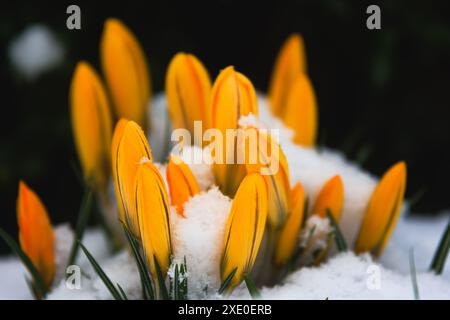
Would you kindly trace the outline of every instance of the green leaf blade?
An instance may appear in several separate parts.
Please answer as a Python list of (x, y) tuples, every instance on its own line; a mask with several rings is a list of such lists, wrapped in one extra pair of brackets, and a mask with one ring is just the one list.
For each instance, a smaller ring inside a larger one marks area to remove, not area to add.
[(77, 224), (75, 230), (74, 240), (71, 249), (68, 261), (68, 265), (74, 265), (79, 249), (79, 241), (77, 240), (82, 240), (92, 209), (93, 199), (93, 194), (89, 187), (86, 184), (85, 188), (82, 203), (80, 207)]
[(348, 248), (347, 244), (337, 223), (333, 216), (331, 211), (327, 207), (326, 212), (327, 216), (334, 230), (335, 234), (335, 240), (337, 248), (339, 252), (343, 252), (348, 250)]
[(31, 260), (25, 252), (21, 249), (19, 244), (11, 237), (0, 227), (0, 236), (5, 242), (9, 247), (18, 257), (31, 275), (33, 281), (32, 285), (32, 289), (30, 288), (34, 296), (38, 299), (42, 299), (47, 293), (48, 289), (41, 275)]
[(442, 274), (448, 254), (450, 250), (450, 222), (449, 220), (446, 230), (443, 235), (433, 258), (430, 268), (433, 271), (437, 274)]
[(156, 258), (156, 256), (153, 256), (154, 260), (158, 285), (159, 292), (159, 296), (164, 300), (168, 300), (169, 299), (169, 295), (167, 290), (160, 266)]
[(115, 300), (123, 300), (123, 299), (120, 293), (114, 285), (113, 283), (100, 266), (84, 245), (80, 242), (79, 241), (79, 246), (83, 251), (97, 274), (103, 282)]
[(139, 250), (139, 247), (137, 242), (127, 227), (122, 223), (127, 240), (132, 250), (133, 255), (135, 259), (136, 265), (137, 265), (143, 288), (144, 295), (144, 299), (148, 299), (153, 300), (155, 299), (155, 294), (153, 288), (152, 282), (150, 277), (144, 260)]
[(237, 271), (237, 266), (236, 268), (232, 270), (225, 280), (223, 282), (221, 286), (218, 291), (219, 294), (223, 294), (229, 287), (231, 283), (231, 282), (235, 275)]
[(244, 278), (245, 282), (250, 294), (253, 299), (260, 299), (261, 297), (261, 295), (254, 282), (252, 278), (248, 274), (244, 276)]

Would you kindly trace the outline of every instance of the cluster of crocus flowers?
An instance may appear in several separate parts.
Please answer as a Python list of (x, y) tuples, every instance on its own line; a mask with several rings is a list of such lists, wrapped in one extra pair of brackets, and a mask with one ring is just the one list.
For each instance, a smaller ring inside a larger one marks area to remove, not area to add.
[[(188, 165), (176, 156), (172, 156), (167, 167), (167, 180), (171, 200), (169, 204), (169, 199), (164, 181), (157, 167), (153, 164), (149, 145), (139, 125), (132, 121), (121, 119), (115, 129), (112, 146), (112, 164), (116, 193), (120, 210), (121, 219), (139, 243), (156, 287), (159, 267), (163, 276), (167, 274), (173, 249), (171, 231), (170, 204), (174, 206), (178, 215), (183, 216), (183, 204), (191, 197), (201, 191)], [(266, 223), (268, 200), (268, 193), (265, 179), (258, 173), (248, 173), (240, 184), (229, 215), (227, 224), (220, 269), (223, 280), (230, 277), (230, 282), (227, 288), (228, 292), (241, 282), (244, 277), (249, 274), (255, 261), (265, 228)]]
[[(272, 244), (263, 248), (272, 251), (267, 255), (278, 269), (287, 264), (295, 254), (305, 220), (313, 214), (327, 220), (329, 212), (338, 224), (344, 205), (344, 185), (340, 176), (331, 177), (324, 185), (312, 207), (308, 208), (305, 192), (300, 182), (291, 188), (287, 160), (278, 142), (268, 132), (252, 126), (244, 128), (239, 127), (239, 118), (252, 114), (258, 118), (257, 94), (250, 80), (230, 66), (222, 70), (212, 84), (207, 70), (198, 58), (188, 53), (177, 53), (171, 61), (166, 74), (166, 93), (168, 109), (174, 128), (184, 128), (193, 135), (195, 122), (199, 121), (204, 129), (217, 129), (228, 141), (211, 152), (216, 161), (213, 165), (214, 180), (223, 193), (234, 199), (226, 230), (221, 267), (222, 281), (229, 280), (231, 289), (250, 273), (264, 234), (269, 233)], [(128, 29), (116, 20), (107, 20), (101, 46), (102, 64), (107, 86), (103, 86), (95, 72), (84, 63), (80, 67), (88, 84), (77, 84), (77, 72), (74, 77), (72, 95), (72, 112), (77, 145), (85, 175), (102, 185), (109, 173), (108, 165), (101, 168), (100, 163), (112, 156), (111, 164), (120, 219), (140, 243), (152, 275), (156, 277), (155, 260), (166, 275), (172, 251), (169, 205), (174, 206), (178, 215), (184, 217), (184, 203), (201, 191), (188, 165), (179, 157), (171, 155), (166, 170), (168, 193), (157, 168), (152, 162), (152, 155), (145, 136), (147, 106), (150, 95), (150, 84), (145, 59), (139, 45)], [(290, 36), (281, 49), (275, 64), (268, 95), (270, 110), (294, 131), (293, 142), (304, 146), (314, 147), (317, 136), (317, 106), (314, 90), (307, 74), (306, 57), (303, 41), (299, 34)], [(398, 202), (389, 207), (385, 188), (404, 188), (404, 179), (398, 174), (387, 183), (383, 179), (371, 199), (355, 249), (357, 252), (370, 251), (377, 255), (388, 238), (398, 213), (404, 191), (396, 193)], [(84, 143), (86, 132), (101, 139), (110, 136), (112, 114), (122, 119), (117, 123), (112, 141), (112, 149), (107, 151), (109, 140), (102, 145), (93, 140), (90, 146)], [(315, 259), (316, 264), (324, 260), (332, 244), (329, 238), (326, 246)], [(96, 119), (97, 125), (87, 129), (81, 124), (88, 117)], [(227, 135), (229, 130), (243, 129), (243, 142), (238, 135)], [(244, 150), (244, 162), (239, 162), (237, 150)], [(257, 148), (252, 149), (251, 138), (254, 134)], [(111, 111), (105, 92), (112, 96)]]
[[(233, 200), (225, 228), (220, 263), (217, 267), (225, 292), (229, 293), (251, 274), (258, 257), (262, 256), (264, 273), (274, 266), (277, 272), (292, 261), (299, 249), (299, 241), (307, 219), (312, 216), (339, 222), (345, 206), (345, 187), (340, 175), (330, 177), (324, 184), (310, 209), (305, 191), (300, 181), (291, 187), (288, 163), (279, 142), (264, 129), (250, 125), (244, 126), (239, 123), (241, 117), (251, 115), (259, 117), (256, 92), (250, 80), (231, 66), (224, 68), (212, 84), (207, 70), (198, 58), (189, 53), (178, 53), (173, 57), (166, 74), (166, 88), (167, 105), (174, 128), (184, 128), (193, 134), (195, 121), (200, 121), (204, 129), (215, 129), (230, 141), (213, 149), (213, 158), (217, 160), (212, 166), (215, 182), (222, 192)], [(106, 21), (101, 43), (101, 62), (104, 79), (86, 62), (80, 62), (75, 69), (70, 90), (71, 117), (75, 142), (86, 184), (95, 191), (103, 205), (113, 202), (107, 193), (111, 175), (114, 184), (118, 215), (111, 209), (108, 216), (111, 226), (119, 220), (138, 244), (155, 287), (161, 286), (160, 277), (167, 276), (174, 250), (172, 235), (171, 205), (180, 218), (185, 219), (184, 204), (202, 191), (189, 165), (180, 157), (171, 154), (166, 169), (167, 188), (147, 141), (148, 126), (147, 116), (151, 94), (147, 63), (142, 48), (129, 29), (117, 19), (110, 19)], [(277, 57), (268, 94), (270, 110), (294, 131), (293, 142), (306, 147), (314, 147), (317, 136), (317, 106), (314, 90), (306, 72), (306, 57), (302, 38), (296, 33), (288, 38)], [(386, 172), (375, 189), (368, 204), (354, 249), (356, 253), (369, 252), (378, 257), (388, 241), (400, 213), (406, 185), (406, 165), (401, 161)], [(21, 182), (17, 206), (21, 247), (39, 271), (47, 288), (51, 286), (55, 275), (54, 236), (45, 208), (35, 193)], [(324, 246), (312, 260), (315, 265), (326, 259), (332, 243), (331, 238), (326, 238)], [(238, 159), (238, 150), (243, 151), (244, 159)], [(229, 137), (228, 130), (241, 130)]]

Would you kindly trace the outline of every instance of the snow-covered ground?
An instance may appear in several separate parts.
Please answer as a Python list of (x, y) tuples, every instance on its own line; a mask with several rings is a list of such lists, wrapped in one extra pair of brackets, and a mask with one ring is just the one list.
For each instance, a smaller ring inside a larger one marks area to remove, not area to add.
[[(418, 217), (405, 217), (400, 219), (392, 239), (380, 261), (373, 261), (368, 255), (356, 256), (350, 252), (337, 255), (319, 268), (303, 268), (290, 275), (282, 284), (275, 287), (262, 289), (262, 297), (268, 299), (414, 299), (409, 270), (409, 249), (414, 249), (420, 299), (450, 299), (450, 262), (446, 264), (445, 271), (441, 277), (428, 272), (429, 264), (450, 216), (448, 212), (435, 217), (426, 218)], [(109, 258), (107, 243), (100, 230), (90, 230), (86, 235), (84, 242), (91, 252), (96, 257), (112, 280), (122, 285), (130, 297), (140, 297), (139, 280), (135, 267), (125, 251)], [(49, 299), (111, 299), (110, 295), (103, 284), (97, 277), (81, 253), (79, 264), (86, 275), (82, 278), (81, 289), (68, 289), (62, 279), (52, 294), (50, 294)], [(25, 271), (16, 257), (1, 257), (0, 262), (0, 299), (32, 299), (25, 281)], [(238, 288), (230, 298), (250, 298), (245, 288)], [(197, 285), (203, 280), (195, 279)], [(198, 247), (203, 239), (199, 239)], [(193, 277), (188, 281), (194, 281)]]

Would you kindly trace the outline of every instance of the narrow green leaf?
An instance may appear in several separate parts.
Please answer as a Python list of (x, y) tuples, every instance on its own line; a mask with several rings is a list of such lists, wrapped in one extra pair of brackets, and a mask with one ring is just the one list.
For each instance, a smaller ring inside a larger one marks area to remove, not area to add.
[(181, 267), (182, 269), (181, 273), (183, 276), (182, 286), (183, 300), (187, 300), (188, 296), (188, 282), (187, 265), (186, 258), (184, 255), (184, 261)]
[(41, 296), (35, 286), (32, 280), (31, 280), (26, 276), (25, 275), (25, 280), (29, 289), (33, 296), (36, 300), (40, 300), (41, 298)]
[(163, 300), (167, 300), (169, 299), (169, 295), (167, 290), (160, 266), (156, 258), (156, 256), (153, 256), (154, 260), (157, 277), (159, 293), (159, 295)]
[(411, 247), (409, 254), (410, 272), (412, 284), (414, 295), (415, 300), (420, 300), (419, 291), (417, 280), (416, 269), (414, 256), (414, 252), (412, 248)]
[(127, 239), (130, 246), (132, 250), (139, 273), (143, 287), (144, 295), (144, 299), (154, 300), (155, 296), (152, 283), (144, 260), (139, 250), (139, 246), (136, 240), (124, 223), (122, 221), (122, 225)]
[(176, 300), (180, 300), (179, 283), (179, 273), (178, 264), (176, 264), (175, 267), (173, 283), (173, 299)]
[(71, 249), (68, 261), (68, 265), (74, 264), (79, 250), (79, 243), (78, 239), (82, 240), (92, 209), (93, 198), (93, 194), (89, 187), (85, 184), (85, 188), (82, 203), (79, 211), (77, 224), (75, 230), (74, 240)]
[(244, 277), (245, 282), (250, 294), (251, 295), (253, 299), (260, 299), (261, 297), (261, 295), (254, 282), (250, 275), (246, 274)]
[(430, 268), (432, 270), (437, 274), (442, 274), (445, 265), (446, 259), (450, 250), (450, 220), (445, 231), (441, 239), (437, 249), (434, 255)]
[(338, 251), (341, 252), (345, 251), (349, 248), (348, 247), (344, 238), (336, 221), (333, 216), (331, 211), (327, 207), (326, 212), (326, 213), (334, 230), (335, 236), (335, 240)]
[(116, 301), (117, 300), (123, 300), (121, 295), (120, 293), (106, 274), (100, 266), (95, 259), (81, 242), (79, 240), (79, 245), (83, 251), (96, 272)]
[(0, 236), (6, 243), (9, 247), (18, 257), (31, 275), (33, 282), (33, 293), (37, 299), (42, 299), (46, 295), (48, 288), (47, 288), (43, 279), (41, 275), (31, 260), (26, 254), (20, 247), (21, 246), (0, 227)]
[(128, 298), (122, 287), (117, 283), (116, 284), (122, 297), (122, 300), (128, 300)]
[(221, 294), (227, 290), (230, 285), (231, 282), (237, 271), (237, 268), (234, 268), (223, 282), (221, 286), (218, 291), (219, 294)]

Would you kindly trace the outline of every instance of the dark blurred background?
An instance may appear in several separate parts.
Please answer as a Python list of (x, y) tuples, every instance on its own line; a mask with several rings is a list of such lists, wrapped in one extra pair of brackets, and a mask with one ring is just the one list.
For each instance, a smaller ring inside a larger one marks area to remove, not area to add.
[[(320, 116), (320, 140), (328, 146), (345, 150), (348, 157), (361, 162), (365, 168), (378, 175), (396, 161), (403, 159), (408, 163), (408, 198), (415, 198), (414, 211), (431, 214), (450, 207), (449, 193), (450, 169), (450, 12), (445, 1), (402, 1), (370, 2), (333, 0), (254, 2), (215, 0), (206, 2), (192, 1), (128, 1), (119, 3), (73, 1), (69, 2), (17, 1), (3, 4), (0, 16), (0, 79), (1, 91), (0, 160), (0, 226), (15, 236), (17, 232), (15, 209), (18, 181), (23, 178), (43, 199), (55, 224), (76, 219), (82, 191), (71, 164), (77, 161), (71, 133), (68, 104), (68, 89), (75, 63), (82, 58), (99, 67), (99, 42), (105, 18), (113, 16), (122, 19), (134, 32), (145, 50), (150, 66), (154, 93), (163, 90), (165, 71), (170, 58), (179, 50), (193, 52), (204, 62), (213, 79), (221, 68), (231, 64), (250, 78), (259, 90), (266, 91), (275, 57), (284, 39), (292, 32), (300, 32), (305, 39), (309, 73), (317, 94)], [(66, 47), (66, 57), (63, 64), (31, 82), (14, 73), (8, 59), (8, 43), (29, 25), (42, 22), (53, 30)], [(78, 4), (81, 8), (82, 29), (71, 31), (66, 28), (66, 9), (69, 4)], [(369, 4), (378, 4), (381, 8), (382, 29), (371, 31), (366, 28), (366, 9)], [(0, 253), (7, 251), (0, 241)]]

